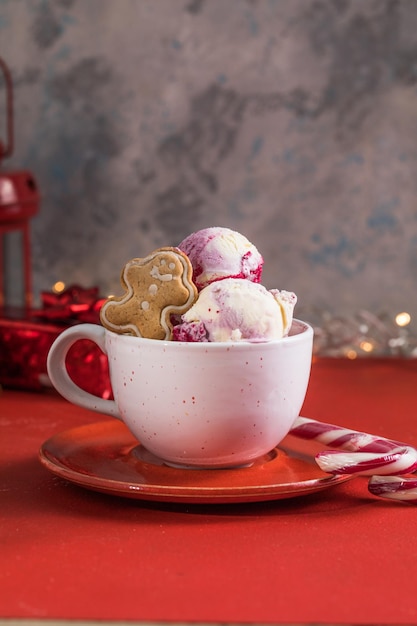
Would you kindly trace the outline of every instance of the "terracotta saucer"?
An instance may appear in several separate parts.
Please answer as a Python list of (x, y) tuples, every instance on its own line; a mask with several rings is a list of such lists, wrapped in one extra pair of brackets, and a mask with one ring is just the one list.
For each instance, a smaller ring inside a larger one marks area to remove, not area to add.
[(166, 466), (163, 462), (146, 451), (123, 424), (115, 419), (74, 428), (55, 435), (42, 444), (40, 451), (40, 459), (43, 465), (54, 474), (73, 483), (92, 490), (134, 499), (165, 502), (210, 503), (253, 502), (291, 498), (317, 492), (339, 484), (349, 479), (349, 476), (333, 476), (323, 473), (312, 458), (306, 459), (277, 448), (259, 459), (249, 467), (228, 469), (180, 469)]

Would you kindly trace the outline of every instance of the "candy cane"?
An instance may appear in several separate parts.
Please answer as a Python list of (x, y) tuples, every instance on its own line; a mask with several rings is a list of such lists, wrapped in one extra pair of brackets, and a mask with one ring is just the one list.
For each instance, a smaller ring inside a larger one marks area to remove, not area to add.
[(342, 453), (332, 450), (320, 453), (316, 455), (316, 461), (321, 469), (328, 473), (340, 474), (381, 475), (394, 475), (410, 473), (417, 469), (417, 451), (409, 447), (394, 448), (390, 453), (381, 455), (377, 453), (361, 452)]
[[(318, 441), (330, 447), (342, 448), (345, 452), (334, 450), (323, 451), (316, 455), (316, 461), (321, 469), (327, 473), (371, 475), (372, 477), (369, 483), (369, 491), (375, 495), (392, 499), (408, 501), (417, 503), (417, 479), (405, 479), (395, 475), (411, 473), (417, 470), (417, 450), (403, 443), (377, 436), (306, 418), (298, 417), (289, 433), (303, 439)], [(379, 475), (387, 478), (378, 480)]]
[(368, 486), (369, 491), (374, 495), (383, 497), (392, 500), (405, 501), (410, 503), (417, 504), (417, 477), (409, 478), (394, 476), (373, 476), (370, 480)]

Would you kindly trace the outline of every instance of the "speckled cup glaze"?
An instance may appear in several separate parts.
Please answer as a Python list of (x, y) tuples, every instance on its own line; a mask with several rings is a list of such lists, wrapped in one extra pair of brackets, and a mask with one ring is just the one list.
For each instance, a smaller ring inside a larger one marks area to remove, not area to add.
[[(67, 329), (54, 341), (48, 356), (48, 371), (51, 382), (61, 395), (74, 404), (121, 419), (145, 448), (168, 464), (193, 467), (226, 467), (246, 465), (273, 449), (287, 435), (303, 404), (309, 380), (312, 354), (313, 330), (308, 324), (294, 319), (290, 335), (283, 339), (262, 343), (235, 342), (215, 343), (189, 343), (162, 341), (115, 334), (98, 325), (82, 324)], [(106, 400), (85, 392), (70, 379), (65, 364), (65, 358), (71, 346), (80, 339), (89, 339), (96, 343), (108, 357), (111, 382), (115, 400)]]

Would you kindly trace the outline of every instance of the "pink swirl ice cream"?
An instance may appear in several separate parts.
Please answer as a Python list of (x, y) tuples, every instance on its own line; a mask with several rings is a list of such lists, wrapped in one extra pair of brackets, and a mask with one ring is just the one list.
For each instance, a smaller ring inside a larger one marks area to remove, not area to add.
[(294, 293), (274, 289), (270, 291), (260, 284), (241, 278), (228, 278), (211, 283), (202, 289), (196, 302), (181, 318), (181, 322), (173, 328), (173, 339), (177, 341), (196, 342), (207, 341), (211, 342), (236, 341), (244, 341), (257, 342), (279, 339), (287, 334), (291, 325), (293, 310), (297, 299)]
[(188, 235), (177, 247), (188, 256), (193, 267), (193, 281), (199, 291), (213, 282), (229, 278), (240, 279), (246, 279), (255, 283), (259, 283), (261, 279), (263, 259), (255, 246), (243, 235), (230, 229), (222, 227), (210, 227)]

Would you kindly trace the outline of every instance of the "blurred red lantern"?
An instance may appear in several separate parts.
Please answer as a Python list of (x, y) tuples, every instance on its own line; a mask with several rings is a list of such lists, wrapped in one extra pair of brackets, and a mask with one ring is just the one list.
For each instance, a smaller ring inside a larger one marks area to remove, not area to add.
[(24, 302), (27, 307), (31, 307), (32, 297), (31, 256), (29, 219), (38, 213), (40, 200), (37, 184), (33, 175), (28, 171), (5, 171), (2, 166), (2, 161), (11, 156), (14, 146), (13, 123), (13, 85), (11, 75), (6, 64), (0, 56), (0, 68), (4, 81), (6, 100), (6, 140), (3, 144), (0, 137), (0, 307), (5, 304), (4, 284), (5, 270), (3, 243), (5, 234), (11, 231), (21, 231), (22, 235), (23, 274), (24, 280)]

